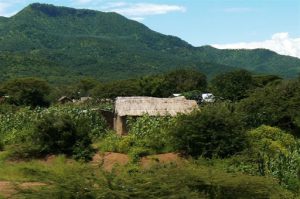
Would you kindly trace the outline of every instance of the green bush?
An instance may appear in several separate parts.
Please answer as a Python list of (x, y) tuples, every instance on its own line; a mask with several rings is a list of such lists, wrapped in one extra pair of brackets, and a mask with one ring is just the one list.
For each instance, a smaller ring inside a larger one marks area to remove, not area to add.
[(91, 145), (91, 139), (89, 136), (88, 132), (83, 130), (84, 126), (78, 127), (74, 121), (67, 115), (59, 115), (51, 113), (45, 115), (35, 123), (30, 131), (23, 133), (24, 136), (27, 132), (27, 136), (22, 138), (22, 133), (18, 133), (18, 140), (14, 138), (14, 142), (10, 148), (12, 152), (12, 156), (24, 158), (28, 158), (45, 156), (51, 154), (65, 154), (69, 156), (72, 156), (76, 159), (81, 159), (86, 160), (90, 159), (93, 152)]
[(131, 146), (133, 142), (131, 141), (132, 137), (128, 136), (124, 136), (124, 137), (117, 135), (116, 132), (112, 131), (110, 132), (108, 132), (104, 138), (97, 144), (100, 151), (107, 152), (111, 152), (126, 153), (129, 151)]
[[(92, 152), (91, 143), (91, 139), (89, 136), (87, 131), (83, 131), (85, 128), (77, 126), (73, 120), (68, 115), (64, 115), (58, 116), (54, 114), (47, 115), (39, 121), (37, 123), (35, 127), (32, 139), (34, 144), (40, 146), (39, 152), (41, 155), (52, 154), (60, 154), (73, 155), (79, 159), (89, 159)], [(82, 151), (87, 151), (84, 153), (80, 152)], [(84, 156), (80, 156), (80, 154)]]
[(148, 155), (153, 154), (153, 150), (152, 152), (151, 149), (144, 147), (134, 147), (129, 151), (129, 155), (130, 157), (132, 162), (135, 163), (139, 162), (140, 158), (141, 158)]
[(252, 157), (251, 161), (256, 163), (258, 172), (261, 175), (271, 175), (277, 178), (281, 184), (290, 189), (299, 192), (300, 188), (300, 151), (299, 142), (291, 135), (285, 132), (278, 128), (263, 125), (263, 126), (257, 128), (252, 130), (248, 134), (248, 138), (250, 146), (248, 150), (248, 157)]
[(182, 115), (178, 117), (174, 126), (170, 130), (170, 134), (173, 139), (173, 143), (176, 149), (192, 156), (202, 156), (210, 158), (217, 156), (222, 158), (230, 156), (243, 150), (246, 145), (245, 142), (245, 134), (243, 130), (243, 126), (238, 116), (234, 111), (232, 107), (228, 104), (220, 103), (222, 104), (212, 104), (204, 107), (199, 111), (195, 111), (188, 115)]

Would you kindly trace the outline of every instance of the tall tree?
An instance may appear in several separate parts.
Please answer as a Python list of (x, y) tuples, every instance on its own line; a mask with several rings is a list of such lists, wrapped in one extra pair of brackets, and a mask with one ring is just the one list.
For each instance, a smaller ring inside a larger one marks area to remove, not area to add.
[(213, 93), (218, 97), (226, 100), (237, 101), (246, 97), (247, 96), (247, 92), (253, 85), (253, 81), (252, 76), (250, 72), (245, 70), (236, 70), (238, 71), (234, 71), (218, 75), (211, 81)]
[(50, 88), (47, 82), (41, 79), (35, 78), (21, 78), (17, 79), (14, 79), (7, 82), (3, 84), (3, 90), (5, 94), (9, 96), (9, 101), (14, 104), (19, 105), (23, 105), (35, 107), (38, 106), (48, 106), (49, 104), (47, 97), (48, 96), (50, 92)]

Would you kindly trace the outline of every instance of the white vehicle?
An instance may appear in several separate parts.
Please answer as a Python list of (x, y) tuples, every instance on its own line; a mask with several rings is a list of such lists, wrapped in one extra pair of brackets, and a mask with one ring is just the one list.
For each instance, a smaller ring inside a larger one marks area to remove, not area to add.
[(215, 101), (215, 96), (211, 93), (203, 93), (202, 96), (202, 102), (209, 102), (210, 103)]

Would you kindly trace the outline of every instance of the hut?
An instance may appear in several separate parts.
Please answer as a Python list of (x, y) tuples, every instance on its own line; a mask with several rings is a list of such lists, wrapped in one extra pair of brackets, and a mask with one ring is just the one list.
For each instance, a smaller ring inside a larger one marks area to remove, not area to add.
[(132, 116), (137, 117), (142, 115), (147, 114), (151, 116), (165, 116), (169, 115), (171, 116), (175, 116), (179, 113), (189, 113), (198, 107), (197, 102), (193, 100), (188, 100), (184, 97), (168, 98), (142, 97), (117, 97), (115, 103), (115, 108), (114, 129), (116, 130), (117, 134), (122, 135), (127, 134), (126, 123), (126, 116)]
[(62, 96), (62, 97), (58, 99), (58, 102), (62, 104), (69, 103), (73, 102), (72, 101), (72, 99), (66, 96)]

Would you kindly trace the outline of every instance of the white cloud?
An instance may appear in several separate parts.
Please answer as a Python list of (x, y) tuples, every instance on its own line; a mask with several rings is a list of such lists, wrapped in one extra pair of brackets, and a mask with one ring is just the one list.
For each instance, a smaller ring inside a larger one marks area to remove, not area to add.
[(105, 7), (108, 9), (110, 8), (114, 8), (119, 7), (126, 6), (129, 4), (125, 2), (110, 2), (108, 3), (107, 3)]
[(172, 12), (185, 12), (186, 8), (182, 6), (166, 4), (162, 4), (142, 3), (138, 3), (134, 4), (121, 2), (117, 2), (115, 3), (111, 3), (109, 9), (108, 7), (108, 11), (113, 11), (132, 18), (133, 17), (143, 18), (143, 16), (156, 15), (166, 14)]
[(75, 3), (80, 4), (87, 4), (92, 2), (94, 0), (75, 0)]
[(263, 48), (271, 50), (283, 55), (287, 55), (296, 57), (300, 58), (300, 37), (298, 38), (291, 38), (287, 32), (283, 32), (281, 33), (277, 33), (272, 36), (271, 39), (263, 41), (257, 42), (244, 42), (229, 44), (214, 44), (211, 46), (221, 49), (250, 49)]
[(146, 18), (143, 17), (132, 17), (129, 19), (141, 22), (142, 21)]
[(14, 7), (15, 7), (15, 5), (20, 3), (25, 0), (0, 0), (0, 16), (9, 17), (10, 17), (14, 15), (18, 12)]
[(3, 2), (0, 2), (0, 16), (6, 16), (7, 17), (11, 15), (9, 14), (11, 13), (7, 12), (7, 10), (11, 5), (11, 4)]
[(178, 5), (170, 4), (148, 3), (142, 3), (144, 2), (136, 3), (130, 3), (125, 1), (99, 0), (72, 0), (76, 7), (88, 6), (89, 9), (95, 9), (108, 12), (116, 12), (129, 18), (137, 21), (141, 21), (145, 19), (145, 16), (166, 14), (172, 12), (185, 12), (186, 8), (182, 6)]

